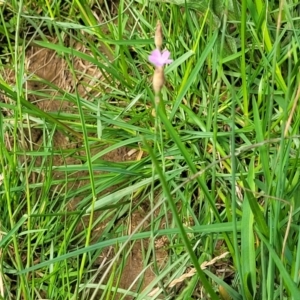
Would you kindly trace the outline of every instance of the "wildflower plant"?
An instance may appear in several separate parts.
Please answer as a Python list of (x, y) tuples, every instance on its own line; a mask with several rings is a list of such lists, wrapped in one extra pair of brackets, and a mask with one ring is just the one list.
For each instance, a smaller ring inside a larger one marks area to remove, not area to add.
[[(165, 82), (164, 69), (164, 65), (172, 63), (173, 60), (170, 57), (170, 52), (167, 50), (161, 51), (161, 47), (163, 42), (163, 36), (160, 22), (158, 20), (156, 28), (155, 37), (154, 38), (156, 49), (152, 51), (148, 59), (155, 67), (153, 78), (153, 88), (155, 95), (155, 106), (157, 118), (156, 121), (159, 119), (166, 129), (166, 136), (169, 137), (169, 133), (174, 140), (175, 138), (182, 147), (182, 143), (178, 141), (180, 139), (168, 118), (161, 93), (162, 88)], [(164, 191), (173, 214), (174, 219), (178, 228), (179, 228), (186, 248), (189, 254), (204, 288), (212, 297), (212, 299), (216, 299), (217, 296), (211, 287), (207, 279), (205, 274), (200, 267), (197, 259), (181, 220), (178, 214), (176, 205), (174, 203), (168, 189), (166, 187)], [(158, 173), (162, 182), (165, 180), (163, 168), (160, 168), (152, 151), (149, 147), (148, 150), (151, 156), (154, 167), (153, 169)], [(164, 145), (159, 145), (162, 150)], [(156, 124), (156, 128), (160, 125)], [(161, 141), (163, 138), (161, 135)]]
[(152, 51), (148, 58), (149, 62), (151, 62), (155, 67), (155, 69), (153, 77), (153, 88), (155, 95), (155, 102), (156, 106), (159, 105), (165, 114), (165, 108), (162, 101), (160, 93), (165, 82), (164, 70), (164, 66), (173, 62), (173, 60), (169, 58), (171, 53), (167, 50), (160, 51), (163, 43), (163, 36), (162, 29), (160, 21), (158, 21), (156, 27), (154, 41), (156, 48), (156, 49)]

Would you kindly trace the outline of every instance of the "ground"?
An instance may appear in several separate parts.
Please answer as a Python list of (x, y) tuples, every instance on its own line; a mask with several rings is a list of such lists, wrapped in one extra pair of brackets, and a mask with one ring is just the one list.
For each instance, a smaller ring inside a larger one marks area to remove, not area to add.
[[(74, 92), (75, 84), (80, 97), (92, 101), (94, 80), (102, 77), (101, 72), (83, 60), (77, 60), (74, 64), (78, 78), (75, 82), (65, 60), (57, 55), (54, 51), (36, 46), (30, 46), (26, 52), (26, 72), (28, 76), (25, 86), (28, 100), (45, 112), (66, 113), (78, 113), (76, 103), (65, 101), (58, 97), (51, 87), (53, 85), (66, 92)], [(142, 249), (147, 249), (149, 241), (145, 240), (129, 245), (130, 253), (120, 278), (119, 288), (134, 290), (139, 284), (139, 279), (144, 272), (142, 287), (147, 287), (156, 275), (150, 266), (145, 270), (145, 259), (142, 255)], [(66, 149), (73, 154), (68, 156), (59, 154), (52, 156), (47, 163), (41, 161), (41, 157), (26, 157), (28, 165), (33, 158), (35, 166), (47, 168), (51, 165), (55, 166), (66, 165), (78, 165), (82, 163), (76, 156), (84, 156), (85, 151), (80, 147), (81, 141), (75, 138), (70, 139), (68, 134), (60, 130), (56, 130), (51, 141), (52, 150), (58, 153)], [(26, 150), (42, 151), (46, 147), (45, 142), (47, 138), (44, 131), (36, 126), (35, 121), (30, 121), (20, 134), (20, 142), (24, 136)], [(58, 180), (64, 178), (66, 174), (76, 180), (64, 187), (52, 186), (52, 192), (65, 188), (72, 190), (89, 184), (89, 180), (81, 178), (88, 176), (88, 172), (78, 171), (71, 174), (63, 172), (53, 171), (53, 179)], [(121, 147), (104, 155), (102, 160), (112, 162), (122, 162), (128, 160), (138, 159), (144, 154), (125, 147)], [(129, 233), (144, 219), (147, 212), (142, 208), (119, 221), (127, 225)], [(162, 266), (167, 256), (163, 244), (157, 247), (155, 254), (158, 266)], [(97, 241), (107, 224), (102, 222), (92, 230), (92, 241)], [(113, 258), (114, 252), (108, 247), (94, 264), (101, 266), (103, 259)], [(84, 195), (79, 195), (68, 203), (68, 210), (76, 210)], [(79, 232), (88, 226), (89, 216), (83, 216), (75, 231)], [(43, 174), (32, 173), (31, 182), (43, 182), (44, 178)], [(14, 81), (14, 72), (7, 70), (6, 77)], [(90, 150), (95, 154), (106, 147), (101, 146)], [(119, 186), (114, 186), (98, 195), (116, 190)], [(12, 149), (12, 141), (7, 137), (8, 148)], [(84, 46), (77, 45), (76, 49), (84, 52)], [(95, 221), (101, 213), (95, 213), (94, 217)], [(95, 172), (98, 176), (102, 172)], [(129, 295), (126, 299), (132, 299)], [(50, 98), (45, 98), (46, 94)], [(25, 145), (21, 143), (21, 148)]]

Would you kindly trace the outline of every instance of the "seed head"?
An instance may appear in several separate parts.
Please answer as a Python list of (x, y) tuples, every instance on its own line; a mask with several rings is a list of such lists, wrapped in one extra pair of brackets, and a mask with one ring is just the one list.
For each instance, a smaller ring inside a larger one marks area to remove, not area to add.
[(154, 40), (156, 48), (159, 50), (161, 49), (163, 42), (163, 38), (162, 27), (160, 22), (158, 19), (156, 27), (155, 36)]
[(159, 94), (164, 84), (165, 79), (164, 78), (164, 71), (162, 66), (157, 66), (159, 67), (156, 67), (154, 72), (153, 79), (153, 89), (155, 93), (155, 94)]

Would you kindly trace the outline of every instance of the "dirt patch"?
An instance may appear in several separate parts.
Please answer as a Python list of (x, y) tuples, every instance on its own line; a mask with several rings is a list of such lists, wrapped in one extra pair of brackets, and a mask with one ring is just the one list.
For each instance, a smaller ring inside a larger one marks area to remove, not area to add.
[[(155, 258), (153, 257), (154, 253), (152, 255), (149, 259), (149, 261), (146, 261), (145, 254), (150, 246), (149, 244), (149, 240), (147, 239), (140, 240), (134, 243), (129, 257), (126, 262), (122, 276), (121, 275), (120, 286), (124, 289), (129, 290), (136, 293), (140, 283), (141, 285), (140, 290), (143, 290), (159, 275), (155, 273), (153, 265), (155, 259), (157, 266), (157, 268), (160, 269), (164, 266), (169, 253), (165, 250), (166, 242), (163, 242), (163, 238), (156, 240), (155, 245)], [(133, 231), (143, 220), (145, 218), (147, 213), (145, 211), (135, 212), (130, 216), (131, 222), (131, 231)], [(126, 296), (123, 300), (130, 300), (135, 299), (130, 296)], [(149, 225), (147, 221), (144, 227)], [(139, 281), (142, 279), (141, 284)], [(150, 228), (148, 227), (148, 231)]]
[[(26, 52), (26, 69), (27, 79), (24, 85), (25, 93), (28, 100), (42, 110), (57, 115), (70, 113), (79, 114), (76, 102), (70, 101), (69, 97), (64, 97), (64, 93), (75, 93), (75, 86), (81, 98), (89, 101), (98, 94), (99, 90), (95, 85), (103, 76), (99, 70), (91, 64), (76, 58), (73, 61), (76, 76), (70, 72), (66, 60), (59, 56), (53, 50), (32, 46)], [(59, 130), (49, 133), (49, 137), (45, 135), (45, 131), (39, 128), (38, 124), (31, 118), (20, 133), (24, 137), (19, 139), (20, 147), (28, 151), (27, 164), (34, 158), (34, 165), (41, 168), (41, 172), (32, 174), (31, 182), (44, 182), (46, 176), (42, 171), (52, 166), (67, 166), (76, 165), (80, 166), (83, 162), (77, 157), (85, 157), (85, 152), (82, 148), (82, 141), (75, 138), (70, 139), (69, 135)], [(139, 285), (141, 290), (148, 286), (156, 277), (152, 267), (146, 267), (151, 261), (144, 265), (145, 259), (143, 252), (147, 251), (149, 244), (149, 240), (141, 240), (133, 244), (131, 251), (120, 278), (119, 287), (136, 291)], [(71, 172), (52, 171), (52, 175), (54, 180), (61, 180), (67, 176), (73, 179), (65, 186), (53, 186), (51, 191), (63, 189), (73, 190), (89, 184), (89, 179), (81, 180), (88, 177), (88, 172), (79, 171)], [(126, 147), (121, 147), (104, 155), (101, 159), (110, 162), (121, 162), (140, 159), (143, 155), (139, 150), (135, 151)], [(123, 218), (131, 232), (145, 217), (146, 211), (141, 210)], [(107, 218), (105, 222), (101, 222), (94, 228), (92, 233), (93, 241), (97, 241), (101, 236), (106, 225), (112, 218)], [(155, 251), (155, 257), (158, 267), (162, 267), (167, 256), (163, 246), (158, 246)], [(50, 148), (53, 153), (46, 161), (41, 157), (30, 157), (30, 151), (44, 151)], [(68, 203), (68, 210), (76, 210), (84, 195), (79, 195)], [(89, 216), (82, 218), (76, 229), (77, 233), (81, 232), (88, 226)], [(99, 147), (91, 150), (93, 155), (111, 145), (99, 145)], [(99, 197), (117, 189), (118, 185), (99, 193)], [(75, 49), (82, 52), (86, 51), (84, 45), (76, 44)], [(7, 135), (7, 145), (9, 149), (13, 149), (12, 139)], [(14, 73), (7, 71), (7, 77), (13, 81)], [(96, 212), (94, 216), (95, 221), (102, 212)], [(4, 102), (13, 104), (10, 99), (5, 98)], [(110, 251), (105, 249), (101, 257)], [(134, 299), (128, 296), (124, 299)], [(102, 172), (95, 172), (98, 176)], [(138, 278), (143, 278), (142, 283)], [(6, 110), (6, 114), (12, 113)]]
[[(101, 291), (95, 292), (97, 296), (90, 299), (97, 299), (100, 297), (108, 297), (108, 299), (114, 299), (131, 300), (136, 298), (127, 294), (135, 293), (139, 293), (145, 290), (153, 281), (157, 281), (157, 278), (167, 262), (168, 256), (168, 250), (169, 242), (167, 237), (163, 236), (155, 239), (154, 244), (154, 248), (149, 238), (140, 239), (136, 241), (130, 241), (122, 251), (121, 254), (118, 247), (112, 247), (105, 250), (97, 262), (100, 264), (98, 277), (92, 282), (99, 286), (108, 280), (112, 271), (114, 272), (114, 278), (113, 287), (117, 287), (128, 291), (126, 296), (122, 293), (106, 292), (104, 296)], [(126, 229), (123, 234), (128, 236), (139, 227), (137, 232), (150, 231), (151, 229), (149, 219), (146, 218), (148, 214), (148, 210), (146, 206), (142, 205), (138, 209), (133, 212), (122, 219), (117, 225)], [(162, 226), (165, 221), (164, 217), (161, 221)], [(149, 288), (150, 293), (154, 288)], [(104, 259), (107, 259), (104, 266)]]

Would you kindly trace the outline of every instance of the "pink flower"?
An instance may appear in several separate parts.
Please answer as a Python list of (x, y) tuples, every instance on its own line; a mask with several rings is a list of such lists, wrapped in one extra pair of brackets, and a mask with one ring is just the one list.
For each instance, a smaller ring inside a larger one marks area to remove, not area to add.
[(165, 50), (162, 52), (159, 51), (161, 50), (156, 49), (155, 50), (151, 52), (150, 56), (148, 58), (151, 63), (155, 66), (158, 67), (162, 67), (167, 64), (170, 64), (173, 60), (168, 58), (170, 57), (170, 52), (166, 50)]

